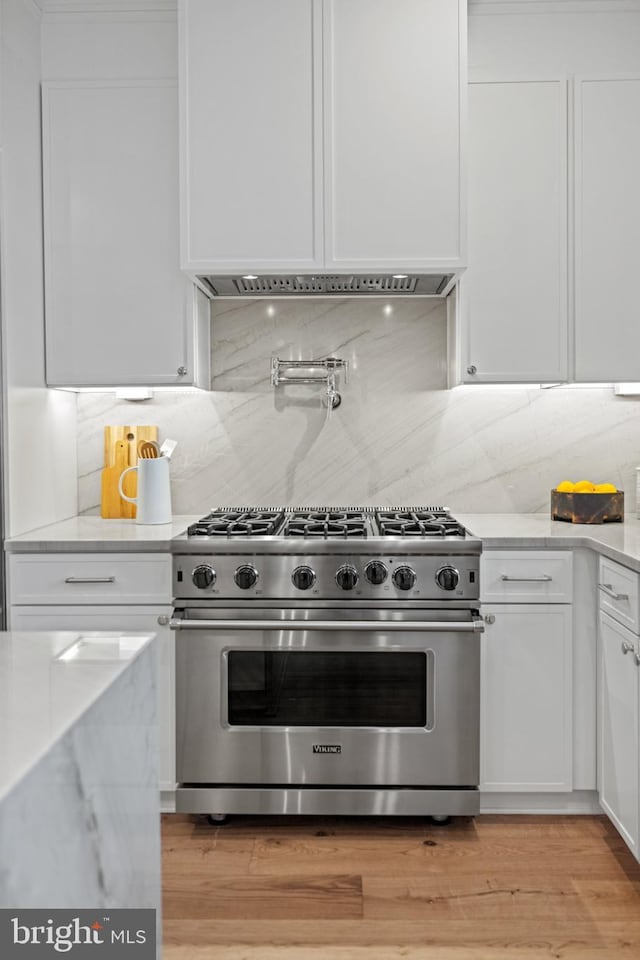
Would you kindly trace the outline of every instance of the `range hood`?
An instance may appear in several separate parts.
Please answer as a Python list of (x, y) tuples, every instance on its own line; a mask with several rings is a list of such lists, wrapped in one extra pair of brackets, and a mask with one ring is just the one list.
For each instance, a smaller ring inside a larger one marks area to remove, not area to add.
[(401, 296), (444, 297), (450, 290), (456, 275), (452, 273), (394, 275), (370, 273), (354, 274), (288, 274), (256, 276), (252, 275), (238, 276), (199, 276), (198, 279), (210, 296), (222, 298), (249, 297), (290, 297)]

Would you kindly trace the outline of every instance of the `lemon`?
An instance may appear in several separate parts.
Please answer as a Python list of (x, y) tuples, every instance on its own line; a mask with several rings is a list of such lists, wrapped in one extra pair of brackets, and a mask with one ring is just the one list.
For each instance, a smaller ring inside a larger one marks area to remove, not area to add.
[(603, 483), (595, 486), (595, 493), (613, 493), (617, 492), (617, 488), (613, 484), (609, 483)]
[(559, 492), (574, 492), (574, 482), (567, 480), (565, 480), (557, 485), (556, 490)]
[(574, 487), (574, 492), (583, 493), (591, 493), (595, 492), (595, 488), (594, 484), (590, 481), (585, 480), (581, 480), (576, 483)]

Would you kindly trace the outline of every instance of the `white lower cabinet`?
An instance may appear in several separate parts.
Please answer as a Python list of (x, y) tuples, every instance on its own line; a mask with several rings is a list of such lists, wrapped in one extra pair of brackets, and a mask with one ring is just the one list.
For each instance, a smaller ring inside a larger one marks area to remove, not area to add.
[(600, 804), (614, 824), (636, 858), (640, 860), (640, 775), (639, 711), (640, 693), (640, 639), (602, 610), (599, 616), (598, 689), (598, 787)]
[[(83, 631), (135, 631), (153, 633), (157, 636), (158, 658), (159, 786), (170, 806), (173, 801), (175, 785), (174, 636), (168, 625), (172, 610), (170, 603), (170, 556), (157, 554), (136, 556), (87, 553), (83, 569), (80, 554), (67, 555), (13, 554), (8, 557), (9, 626), (12, 631)], [(101, 600), (89, 600), (98, 589), (106, 591)], [(74, 591), (74, 603), (64, 594), (65, 590)], [(133, 584), (141, 587), (138, 597), (133, 594)], [(43, 588), (43, 565), (49, 575)], [(30, 603), (27, 586), (29, 582), (33, 585)]]
[(482, 609), (486, 628), (481, 641), (481, 715), (480, 790), (485, 793), (555, 794), (572, 792), (574, 785), (573, 618), (573, 556), (571, 551), (495, 550), (485, 552), (481, 558)]
[(481, 673), (481, 791), (516, 792), (550, 792), (571, 791), (573, 786), (572, 613), (570, 604), (483, 604), (486, 629), (482, 639)]

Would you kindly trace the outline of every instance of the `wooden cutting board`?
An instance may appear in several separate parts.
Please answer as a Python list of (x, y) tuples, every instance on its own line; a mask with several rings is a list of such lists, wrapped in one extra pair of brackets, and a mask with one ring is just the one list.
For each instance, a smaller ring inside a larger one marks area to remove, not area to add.
[[(136, 466), (138, 459), (138, 443), (142, 440), (158, 440), (158, 427), (149, 425), (137, 426), (117, 425), (104, 427), (104, 468), (102, 474), (101, 513), (102, 518), (136, 518), (136, 506), (122, 499), (118, 490), (119, 478), (123, 470), (130, 466)], [(135, 497), (137, 493), (137, 476), (134, 471), (126, 477), (123, 483), (124, 492), (129, 496)]]
[[(114, 465), (103, 468), (101, 482), (101, 517), (109, 518), (135, 517), (135, 505), (123, 500), (119, 493), (119, 479), (123, 471), (128, 465), (128, 453), (126, 441), (117, 441), (114, 445), (113, 451)], [(128, 475), (123, 483), (123, 491), (130, 496), (136, 496), (131, 491), (132, 484), (126, 482), (132, 475)]]

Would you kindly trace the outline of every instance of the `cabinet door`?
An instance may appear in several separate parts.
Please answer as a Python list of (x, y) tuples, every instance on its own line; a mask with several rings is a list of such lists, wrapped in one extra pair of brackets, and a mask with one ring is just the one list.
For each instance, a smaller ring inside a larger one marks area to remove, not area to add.
[(638, 635), (640, 631), (640, 577), (638, 573), (604, 556), (599, 556), (598, 561), (598, 570), (597, 583), (600, 611), (607, 613), (611, 618), (619, 622), (634, 634)]
[(183, 267), (194, 274), (313, 268), (322, 264), (321, 153), (321, 5), (319, 0), (182, 0), (179, 4), (181, 111), (181, 235)]
[(463, 279), (463, 314), (462, 379), (466, 382), (520, 382), (561, 381), (567, 379), (567, 285), (566, 86), (564, 80), (508, 82), (476, 82), (469, 84), (469, 176), (468, 269)]
[(639, 679), (639, 669), (634, 658), (639, 642), (637, 637), (604, 613), (599, 614), (599, 685), (598, 788), (600, 804), (614, 824), (635, 856), (639, 859)]
[(187, 337), (186, 303), (188, 283), (179, 270), (178, 220), (177, 91), (174, 81), (99, 81), (93, 82), (46, 83), (43, 88), (43, 140), (46, 320), (46, 376), (48, 385), (78, 386), (175, 384), (187, 382), (192, 365)]
[(640, 381), (640, 325), (638, 321), (638, 297), (633, 280), (637, 274), (640, 243), (640, 126), (640, 78), (611, 80), (584, 79), (576, 83), (576, 180), (575, 379), (579, 381)]
[(171, 607), (143, 607), (95, 606), (91, 608), (67, 606), (14, 606), (9, 607), (10, 629), (16, 631), (59, 631), (69, 630), (140, 631), (156, 634), (158, 643), (158, 713), (159, 735), (159, 786), (162, 791), (175, 791), (175, 767), (174, 636), (167, 623), (172, 611)]
[(508, 792), (558, 792), (572, 790), (573, 765), (572, 754), (573, 728), (571, 607), (567, 605), (499, 605), (483, 604), (483, 613), (488, 620), (482, 640), (481, 677), (481, 790)]
[(356, 0), (325, 0), (324, 86), (325, 130), (325, 241), (327, 266), (354, 269), (392, 269), (398, 267), (424, 271), (454, 268), (462, 264), (460, 120), (462, 82), (461, 69), (465, 61), (466, 7), (455, 0)]

